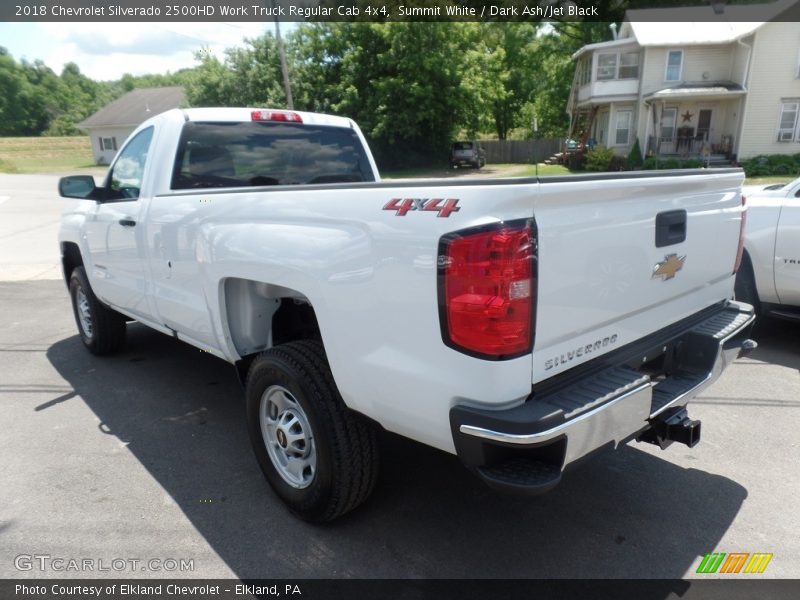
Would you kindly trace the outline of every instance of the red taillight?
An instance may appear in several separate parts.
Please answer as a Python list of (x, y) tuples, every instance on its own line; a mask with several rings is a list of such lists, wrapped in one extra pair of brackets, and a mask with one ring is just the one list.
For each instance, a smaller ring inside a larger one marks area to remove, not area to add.
[(746, 205), (746, 199), (744, 195), (741, 196), (742, 211), (741, 216), (739, 240), (736, 258), (733, 272), (734, 276), (738, 271), (741, 265), (744, 249), (746, 229), (747, 214)]
[(536, 241), (533, 221), (524, 221), (501, 224), (458, 232), (441, 238), (439, 256), (439, 295), (442, 335), (446, 344), (468, 354), (491, 359), (513, 358), (531, 351), (533, 337), (536, 284), (535, 269)]
[(302, 119), (300, 115), (294, 112), (286, 111), (258, 110), (253, 110), (251, 113), (251, 121), (271, 121), (286, 122), (303, 123)]

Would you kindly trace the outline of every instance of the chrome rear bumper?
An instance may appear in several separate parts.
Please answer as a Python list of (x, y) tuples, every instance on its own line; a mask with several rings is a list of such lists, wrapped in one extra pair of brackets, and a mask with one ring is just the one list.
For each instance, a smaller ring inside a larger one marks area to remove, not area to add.
[[(715, 381), (726, 367), (741, 354), (756, 346), (748, 337), (754, 318), (752, 306), (729, 302), (703, 313), (598, 360), (603, 362), (580, 366), (581, 373), (561, 385), (547, 387), (539, 394), (535, 389), (526, 404), (508, 410), (494, 411), (458, 406), (451, 410), (450, 418), (457, 452), (461, 459), (493, 487), (535, 493), (546, 491), (558, 482), (565, 467), (601, 448), (620, 444), (638, 436), (666, 447), (664, 420), (673, 417), (694, 397)], [(661, 431), (660, 437), (646, 434), (651, 429)]]

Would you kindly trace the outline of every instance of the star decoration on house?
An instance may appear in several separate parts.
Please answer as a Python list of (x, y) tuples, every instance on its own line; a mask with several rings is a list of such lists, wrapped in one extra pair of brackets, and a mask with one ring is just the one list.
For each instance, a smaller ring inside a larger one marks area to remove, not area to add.
[(681, 115), (682, 117), (682, 122), (691, 122), (692, 118), (694, 115), (687, 110), (686, 112)]

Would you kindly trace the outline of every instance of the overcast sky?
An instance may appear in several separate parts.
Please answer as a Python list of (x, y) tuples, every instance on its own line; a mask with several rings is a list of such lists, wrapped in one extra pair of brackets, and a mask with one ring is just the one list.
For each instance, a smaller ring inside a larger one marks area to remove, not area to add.
[[(243, 44), (244, 38), (257, 36), (267, 30), (274, 32), (273, 22), (253, 23), (170, 23), (0, 23), (0, 46), (6, 47), (15, 59), (42, 60), (59, 75), (64, 63), (75, 62), (84, 74), (96, 80), (118, 79), (125, 73), (138, 74), (171, 72), (196, 65), (193, 52), (205, 46), (221, 58), (224, 48)], [(281, 32), (288, 32), (295, 24), (281, 23)]]

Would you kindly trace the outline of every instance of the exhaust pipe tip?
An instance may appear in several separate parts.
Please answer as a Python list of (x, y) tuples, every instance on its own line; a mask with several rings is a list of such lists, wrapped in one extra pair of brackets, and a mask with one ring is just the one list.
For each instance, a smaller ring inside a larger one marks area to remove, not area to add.
[(746, 339), (742, 344), (738, 357), (742, 357), (746, 356), (758, 348), (758, 343), (754, 340), (750, 339)]

